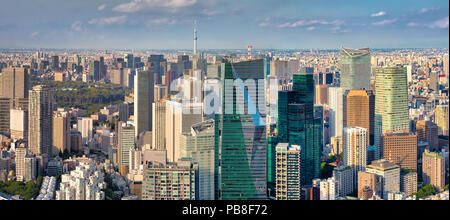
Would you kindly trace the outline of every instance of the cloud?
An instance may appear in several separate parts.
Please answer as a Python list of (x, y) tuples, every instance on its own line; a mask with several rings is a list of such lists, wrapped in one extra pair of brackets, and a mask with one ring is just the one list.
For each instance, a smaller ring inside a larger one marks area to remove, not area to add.
[(267, 22), (263, 22), (259, 24), (260, 27), (264, 27), (271, 26), (271, 24)]
[(432, 29), (444, 29), (449, 28), (449, 17), (446, 17), (435, 21), (426, 23), (427, 22), (410, 22), (406, 25), (409, 27), (424, 27)]
[(148, 26), (159, 25), (167, 24), (168, 25), (173, 25), (177, 23), (178, 22), (174, 19), (165, 18), (161, 18), (159, 19), (154, 19), (147, 21), (146, 25)]
[(220, 14), (221, 14), (221, 12), (217, 10), (206, 9), (206, 8), (202, 10), (202, 14), (209, 16), (214, 16)]
[(308, 31), (312, 31), (315, 30), (315, 27), (313, 26), (307, 28)]
[(449, 17), (444, 17), (446, 18), (443, 18), (439, 20), (433, 22), (428, 25), (428, 27), (434, 29), (434, 28), (438, 28), (442, 29), (449, 28)]
[(78, 32), (82, 30), (82, 22), (80, 21), (75, 21), (72, 25), (72, 30), (77, 31), (78, 31)]
[(396, 19), (388, 19), (386, 20), (385, 20), (377, 22), (372, 23), (373, 26), (382, 26), (394, 23), (398, 20)]
[(386, 13), (387, 12), (381, 11), (373, 14), (371, 14), (371, 17), (380, 17), (386, 15)]
[(39, 35), (39, 32), (34, 32), (30, 34), (29, 37), (32, 38), (33, 38)]
[(120, 4), (113, 8), (113, 11), (125, 13), (133, 13), (141, 11), (148, 11), (157, 12), (164, 11), (174, 13), (180, 10), (180, 9), (192, 6), (196, 4), (198, 0), (132, 0), (131, 2)]
[(311, 25), (318, 24), (326, 25), (331, 24), (336, 25), (340, 25), (344, 22), (340, 21), (336, 20), (337, 21), (330, 22), (322, 20), (300, 20), (292, 23), (288, 22), (281, 24), (277, 25), (278, 28), (284, 28), (288, 27), (293, 28), (298, 27)]
[(117, 16), (115, 17), (97, 18), (95, 18), (91, 19), (88, 23), (92, 25), (95, 24), (101, 26), (109, 25), (114, 24), (121, 24), (125, 23), (127, 16)]
[(103, 11), (106, 7), (108, 5), (105, 4), (101, 4), (103, 5), (98, 6), (97, 10), (99, 11)]
[(423, 8), (418, 12), (422, 13), (425, 13), (438, 10), (441, 8), (439, 7), (433, 7), (429, 8)]

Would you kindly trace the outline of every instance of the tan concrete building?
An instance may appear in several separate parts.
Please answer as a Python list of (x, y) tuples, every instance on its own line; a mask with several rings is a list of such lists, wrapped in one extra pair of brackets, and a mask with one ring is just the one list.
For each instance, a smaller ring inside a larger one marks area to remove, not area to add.
[(382, 186), (381, 191), (376, 194), (384, 199), (388, 199), (388, 193), (396, 193), (400, 192), (400, 167), (393, 162), (382, 159), (382, 160), (373, 161), (372, 164), (367, 166), (366, 172), (375, 174), (382, 179)]
[(11, 120), (10, 126), (11, 138), (14, 140), (22, 139), (27, 140), (28, 134), (28, 112), (27, 110), (17, 109), (11, 109), (10, 112), (10, 118), (15, 120)]
[(70, 135), (71, 129), (70, 122), (70, 118), (67, 112), (56, 112), (53, 117), (53, 147), (52, 152), (54, 156), (58, 155), (59, 153), (63, 153), (67, 150), (69, 153), (71, 150), (71, 146)]
[(440, 134), (438, 135), (449, 135), (449, 106), (447, 105), (440, 105), (435, 107), (435, 115), (434, 122), (435, 122), (439, 129), (438, 133)]
[(372, 193), (373, 194), (379, 192), (381, 192), (382, 182), (381, 178), (376, 175), (376, 174), (363, 171), (359, 171), (358, 174), (358, 198), (363, 198), (367, 189), (365, 191), (365, 188), (369, 188)]
[(429, 150), (425, 150), (422, 160), (423, 160), (423, 181), (424, 185), (430, 184), (434, 186), (440, 190), (444, 189), (445, 183), (445, 160), (444, 156), (440, 153), (434, 152), (430, 152)]
[(417, 135), (412, 133), (388, 133), (381, 136), (382, 156), (383, 159), (391, 161), (398, 165), (402, 168), (407, 168), (417, 172)]
[(428, 142), (431, 149), (436, 149), (436, 151), (439, 147), (438, 127), (434, 122), (422, 120), (417, 122), (416, 126), (416, 130), (418, 138), (418, 141)]

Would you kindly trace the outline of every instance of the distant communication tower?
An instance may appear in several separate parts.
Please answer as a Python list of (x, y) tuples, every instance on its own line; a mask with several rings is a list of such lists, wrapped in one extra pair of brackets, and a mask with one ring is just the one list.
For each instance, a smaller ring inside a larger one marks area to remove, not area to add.
[(252, 59), (252, 46), (250, 45), (248, 45), (248, 60), (251, 61)]
[(194, 24), (194, 49), (193, 51), (194, 55), (197, 55), (197, 39), (198, 41), (197, 32), (197, 22), (195, 19)]

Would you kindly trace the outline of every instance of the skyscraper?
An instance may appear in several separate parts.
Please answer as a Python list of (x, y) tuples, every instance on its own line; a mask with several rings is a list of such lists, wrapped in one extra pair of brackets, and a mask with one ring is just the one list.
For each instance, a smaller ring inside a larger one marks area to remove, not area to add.
[(12, 100), (23, 98), (28, 98), (29, 92), (31, 88), (31, 82), (29, 72), (30, 71), (26, 68), (9, 67), (11, 68), (6, 68), (1, 70), (0, 77), (0, 97), (8, 98)]
[(371, 91), (365, 90), (347, 90), (344, 95), (343, 108), (343, 127), (361, 127), (367, 129), (367, 139), (368, 141), (367, 146), (373, 145), (374, 139), (374, 119), (375, 101), (375, 97)]
[(301, 184), (310, 185), (313, 179), (320, 177), (320, 173), (321, 153), (323, 140), (322, 139), (323, 127), (322, 123), (323, 117), (323, 108), (318, 106), (314, 107), (314, 83), (313, 74), (302, 73), (300, 74), (294, 74), (293, 87), (292, 91), (279, 91), (278, 102), (278, 122), (277, 126), (278, 132), (278, 139), (279, 143), (288, 143), (292, 145), (297, 145), (301, 147), (301, 170)]
[(343, 100), (343, 96), (346, 90), (345, 88), (337, 87), (329, 87), (328, 97), (329, 113), (329, 121), (330, 137), (342, 137), (343, 133), (343, 126), (344, 112), (343, 105), (344, 107)]
[(192, 162), (198, 163), (198, 173), (199, 179), (198, 184), (199, 188), (198, 195), (198, 200), (214, 200), (215, 195), (214, 191), (215, 183), (214, 177), (215, 177), (214, 169), (215, 163), (214, 143), (215, 137), (214, 120), (210, 120), (202, 122), (193, 125), (191, 129), (191, 133), (188, 133), (181, 136), (181, 145), (180, 149), (182, 158), (190, 158)]
[(357, 175), (359, 171), (365, 171), (367, 164), (367, 139), (368, 137), (366, 128), (356, 127), (348, 127), (344, 129), (343, 144), (343, 156), (344, 162), (343, 160), (345, 166), (349, 166), (353, 169), (354, 186), (354, 190), (358, 186), (357, 181)]
[(393, 67), (381, 68), (377, 69), (376, 82), (375, 113), (375, 126), (374, 124), (375, 132), (375, 160), (381, 159), (381, 144), (380, 142), (381, 134), (385, 133), (400, 132), (400, 133), (409, 132), (409, 118), (408, 95), (406, 68)]
[(371, 66), (370, 57), (370, 48), (357, 49), (353, 49), (341, 48), (340, 59), (341, 72), (340, 73), (340, 86), (347, 89), (357, 90), (360, 89), (370, 89), (371, 87), (370, 75), (371, 71), (370, 64)]
[(152, 105), (154, 101), (154, 76), (153, 67), (149, 67), (151, 68), (144, 71), (138, 71), (135, 82), (134, 95), (134, 104), (135, 108), (134, 112), (135, 128), (136, 130), (135, 135), (137, 136), (141, 133), (147, 131), (152, 131)]
[(70, 133), (71, 129), (70, 122), (70, 118), (67, 112), (58, 112), (54, 114), (53, 119), (53, 145), (52, 154), (55, 156), (59, 154), (60, 153), (64, 153), (67, 149), (67, 152), (70, 152), (71, 148), (70, 144)]
[(99, 81), (100, 79), (100, 62), (96, 60), (91, 60), (89, 64), (89, 71), (90, 79), (93, 81)]
[(276, 200), (300, 200), (301, 196), (301, 192), (300, 171), (301, 173), (300, 164), (301, 164), (300, 153), (301, 150), (300, 146), (291, 146), (286, 143), (281, 143), (276, 146)]
[(267, 198), (267, 145), (265, 125), (266, 112), (265, 111), (265, 85), (264, 80), (267, 74), (265, 68), (266, 64), (265, 59), (235, 63), (222, 63), (221, 73), (223, 90), (222, 109), (221, 114), (216, 114), (215, 121), (216, 171), (216, 199), (225, 200), (259, 200)]
[(418, 138), (419, 141), (428, 142), (431, 149), (433, 149), (438, 150), (439, 144), (438, 130), (439, 130), (437, 125), (431, 121), (421, 120), (416, 123), (416, 130)]
[(165, 132), (166, 128), (165, 124), (166, 122), (166, 110), (167, 106), (165, 100), (162, 100), (154, 103), (152, 108), (153, 114), (152, 121), (153, 125), (152, 125), (154, 129), (152, 137), (152, 145), (153, 149), (161, 150), (165, 150), (166, 148), (166, 136)]
[(53, 140), (53, 124), (52, 122), (53, 110), (55, 103), (53, 95), (53, 91), (49, 90), (46, 86), (39, 85), (34, 87), (30, 92), (28, 114), (29, 123), (28, 136), (28, 147), (30, 151), (38, 156), (43, 156), (45, 155), (50, 156), (52, 152)]
[(131, 150), (134, 146), (135, 142), (134, 127), (132, 125), (125, 123), (121, 122), (118, 127), (118, 137), (119, 159), (119, 165), (121, 172), (128, 172), (128, 170), (124, 171), (124, 167), (129, 167), (130, 165), (130, 148)]

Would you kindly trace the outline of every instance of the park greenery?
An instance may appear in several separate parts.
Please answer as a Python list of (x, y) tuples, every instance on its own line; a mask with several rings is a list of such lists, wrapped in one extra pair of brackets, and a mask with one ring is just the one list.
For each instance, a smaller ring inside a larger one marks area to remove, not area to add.
[(30, 200), (36, 198), (39, 194), (40, 187), (43, 180), (43, 177), (39, 176), (36, 181), (31, 181), (24, 183), (25, 182), (12, 181), (0, 182), (0, 192), (13, 196), (18, 195), (22, 196), (25, 200)]
[(419, 189), (418, 192), (413, 194), (413, 196), (415, 195), (417, 199), (418, 199), (430, 196), (435, 195), (440, 192), (438, 190), (438, 189), (432, 185), (425, 185), (425, 186)]
[(117, 191), (118, 189), (113, 183), (112, 179), (109, 173), (108, 173), (103, 169), (102, 171), (104, 175), (104, 180), (107, 186), (106, 189), (101, 190), (105, 193), (105, 200), (120, 200), (117, 195), (115, 195), (114, 191)]
[(68, 81), (64, 82), (48, 81), (38, 82), (33, 80), (33, 85), (39, 84), (48, 86), (49, 88), (53, 89), (55, 99), (59, 107), (77, 108), (86, 110), (88, 115), (94, 114), (104, 107), (110, 105), (119, 104), (123, 102), (126, 95), (130, 94), (131, 90), (123, 87), (120, 85), (88, 82)]

